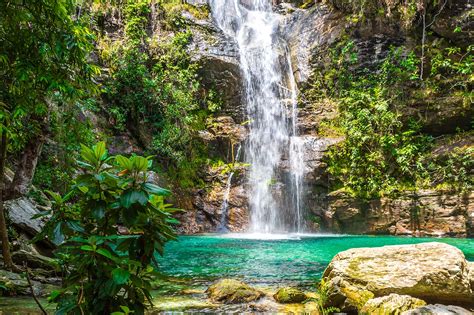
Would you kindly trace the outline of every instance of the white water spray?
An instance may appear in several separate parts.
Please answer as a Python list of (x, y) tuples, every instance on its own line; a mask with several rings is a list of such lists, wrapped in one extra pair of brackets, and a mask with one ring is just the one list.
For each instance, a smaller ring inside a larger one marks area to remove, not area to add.
[[(277, 30), (282, 17), (272, 11), (271, 0), (210, 0), (213, 18), (222, 31), (237, 42), (240, 53), (240, 65), (245, 83), (245, 99), (249, 121), (249, 137), (246, 144), (245, 159), (250, 165), (248, 178), (249, 184), (249, 203), (251, 215), (251, 231), (262, 233), (289, 232), (302, 232), (301, 189), (302, 173), (302, 147), (296, 137), (296, 87), (287, 48), (283, 46)], [(285, 187), (283, 193), (291, 195), (291, 209), (283, 209), (283, 204), (274, 196), (282, 193), (277, 191), (275, 185), (280, 179), (277, 171), (285, 150), (289, 150), (290, 161), (291, 187)], [(290, 213), (290, 217), (284, 213)]]

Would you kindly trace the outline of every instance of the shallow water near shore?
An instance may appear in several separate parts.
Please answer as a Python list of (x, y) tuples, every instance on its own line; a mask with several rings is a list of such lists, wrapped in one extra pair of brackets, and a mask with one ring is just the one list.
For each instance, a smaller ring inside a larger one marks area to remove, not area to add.
[[(287, 234), (224, 234), (217, 235), (181, 236), (178, 241), (167, 243), (164, 257), (159, 258), (161, 278), (157, 282), (158, 289), (153, 293), (156, 312), (165, 311), (199, 310), (200, 312), (229, 311), (240, 311), (233, 306), (224, 308), (208, 302), (204, 291), (212, 281), (223, 278), (234, 278), (242, 280), (270, 293), (282, 286), (293, 285), (310, 292), (315, 291), (315, 286), (329, 262), (337, 253), (351, 248), (374, 247), (389, 245), (414, 244), (425, 242), (443, 242), (454, 246), (462, 250), (468, 260), (474, 261), (474, 239), (436, 238), (421, 238), (378, 236)], [(0, 298), (0, 309), (3, 315), (10, 314), (39, 314), (33, 300), (26, 298)]]

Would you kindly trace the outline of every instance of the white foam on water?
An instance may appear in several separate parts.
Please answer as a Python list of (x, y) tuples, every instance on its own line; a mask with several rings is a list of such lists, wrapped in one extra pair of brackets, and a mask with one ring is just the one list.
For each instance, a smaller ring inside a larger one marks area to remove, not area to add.
[(286, 233), (288, 234), (282, 233), (228, 233), (226, 234), (208, 234), (208, 236), (211, 236), (223, 238), (237, 239), (252, 240), (300, 240), (304, 238), (339, 238), (349, 236), (344, 234), (323, 234), (325, 233), (320, 234), (302, 233)]

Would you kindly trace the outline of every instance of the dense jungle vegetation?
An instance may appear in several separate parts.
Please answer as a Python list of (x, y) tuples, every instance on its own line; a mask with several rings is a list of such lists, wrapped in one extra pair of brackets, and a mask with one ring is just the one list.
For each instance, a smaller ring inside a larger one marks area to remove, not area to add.
[[(157, 263), (156, 257), (163, 253), (165, 243), (176, 238), (174, 213), (180, 211), (168, 203), (174, 198), (171, 191), (149, 182), (149, 176), (158, 173), (167, 189), (205, 188), (200, 171), (207, 166), (224, 162), (211, 160), (198, 132), (207, 128), (209, 120), (223, 106), (219, 91), (204, 88), (198, 74), (199, 66), (187, 49), (193, 35), (180, 14), (184, 8), (200, 18), (209, 16), (208, 8), (195, 7), (178, 0), (102, 0), (86, 1), (64, 0), (0, 1), (0, 231), (4, 268), (24, 273), (27, 267), (14, 264), (10, 254), (11, 241), (16, 237), (4, 209), (4, 202), (24, 195), (52, 206), (41, 215), (49, 218), (45, 229), (34, 241), (48, 240), (56, 246), (54, 254), (63, 282), (62, 288), (51, 293), (50, 301), (57, 303), (57, 314), (143, 314), (151, 301), (150, 293)], [(327, 160), (333, 190), (342, 188), (356, 196), (367, 199), (428, 187), (466, 192), (473, 189), (473, 147), (456, 148), (443, 155), (434, 154), (432, 150), (436, 137), (423, 130), (423, 122), (405, 114), (416, 101), (445, 94), (460, 100), (468, 107), (472, 106), (474, 69), (473, 45), (458, 47), (428, 34), (422, 45), (414, 47), (394, 47), (382, 61), (370, 67), (357, 67), (359, 59), (357, 46), (349, 36), (332, 45), (329, 55), (323, 56), (323, 66), (314, 70), (308, 88), (303, 91), (306, 103), (328, 101), (337, 105), (337, 117), (325, 120), (318, 128), (318, 135), (345, 139), (330, 150)], [(111, 149), (111, 135), (131, 135), (139, 149), (125, 152)], [(454, 142), (473, 132), (459, 129), (449, 141)]]

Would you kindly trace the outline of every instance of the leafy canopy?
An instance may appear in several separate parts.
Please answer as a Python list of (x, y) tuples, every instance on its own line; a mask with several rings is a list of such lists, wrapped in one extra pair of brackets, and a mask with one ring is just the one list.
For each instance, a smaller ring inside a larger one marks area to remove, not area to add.
[(50, 103), (54, 101), (59, 104), (75, 100), (83, 96), (97, 92), (97, 88), (90, 79), (99, 73), (99, 68), (87, 62), (87, 57), (92, 48), (93, 34), (78, 19), (74, 19), (72, 14), (75, 8), (74, 1), (70, 0), (27, 0), (0, 1), (0, 129), (8, 132), (11, 139), (15, 140), (19, 146), (33, 133), (38, 133), (41, 125), (50, 112)]

